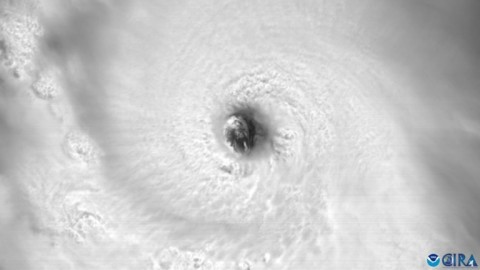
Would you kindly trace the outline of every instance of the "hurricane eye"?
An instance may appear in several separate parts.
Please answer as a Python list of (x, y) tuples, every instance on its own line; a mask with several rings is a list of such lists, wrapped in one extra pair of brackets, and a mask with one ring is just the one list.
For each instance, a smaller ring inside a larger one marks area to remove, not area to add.
[(244, 113), (235, 113), (230, 116), (227, 120), (224, 126), (224, 134), (226, 143), (231, 147), (233, 151), (242, 154), (246, 154), (250, 153), (255, 146), (256, 140), (256, 124), (252, 118), (252, 117)]

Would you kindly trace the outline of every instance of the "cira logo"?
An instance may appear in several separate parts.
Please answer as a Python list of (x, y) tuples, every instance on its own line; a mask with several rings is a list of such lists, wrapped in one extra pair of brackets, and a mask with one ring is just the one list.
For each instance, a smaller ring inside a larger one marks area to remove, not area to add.
[(446, 253), (448, 254), (444, 254), (441, 258), (436, 254), (430, 254), (427, 258), (427, 264), (431, 267), (437, 267), (440, 263), (441, 262), (442, 263), (444, 267), (478, 267), (478, 266), (474, 257), (473, 254), (468, 257), (468, 260), (467, 258), (464, 254), (460, 253), (456, 254), (457, 253)]

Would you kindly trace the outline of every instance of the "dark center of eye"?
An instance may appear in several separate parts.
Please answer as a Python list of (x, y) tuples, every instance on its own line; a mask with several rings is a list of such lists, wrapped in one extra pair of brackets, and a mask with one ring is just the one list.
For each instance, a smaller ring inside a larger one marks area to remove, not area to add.
[(228, 118), (226, 123), (224, 126), (224, 135), (227, 143), (232, 147), (235, 152), (243, 154), (248, 154), (252, 149), (255, 145), (255, 140), (256, 130), (255, 125), (252, 118), (247, 115), (239, 113), (234, 114)]

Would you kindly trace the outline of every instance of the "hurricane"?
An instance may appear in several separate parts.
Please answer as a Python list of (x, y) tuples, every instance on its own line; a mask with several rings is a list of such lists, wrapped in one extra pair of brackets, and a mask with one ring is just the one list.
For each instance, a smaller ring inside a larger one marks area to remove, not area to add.
[(467, 254), (478, 252), (480, 232), (478, 228), (480, 138), (478, 26), (480, 6), (476, 1), (269, 1), (199, 1), (22, 0), (0, 2), (0, 269), (142, 269), (151, 270), (216, 269), (220, 270), (301, 269), (424, 269), (426, 256), (461, 251)]

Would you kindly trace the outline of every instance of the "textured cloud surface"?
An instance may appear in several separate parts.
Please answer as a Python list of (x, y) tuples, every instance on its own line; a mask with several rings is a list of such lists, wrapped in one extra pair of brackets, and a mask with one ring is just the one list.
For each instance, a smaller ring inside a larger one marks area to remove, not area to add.
[[(424, 269), (426, 256), (433, 252), (479, 252), (479, 214), (480, 108), (478, 17), (480, 5), (474, 1), (362, 1), (222, 1), (63, 1), (46, 0), (1, 3), (0, 148), (0, 269), (343, 269)], [(259, 141), (248, 155), (235, 154), (225, 141), (223, 128), (231, 114), (247, 110), (262, 128)]]

